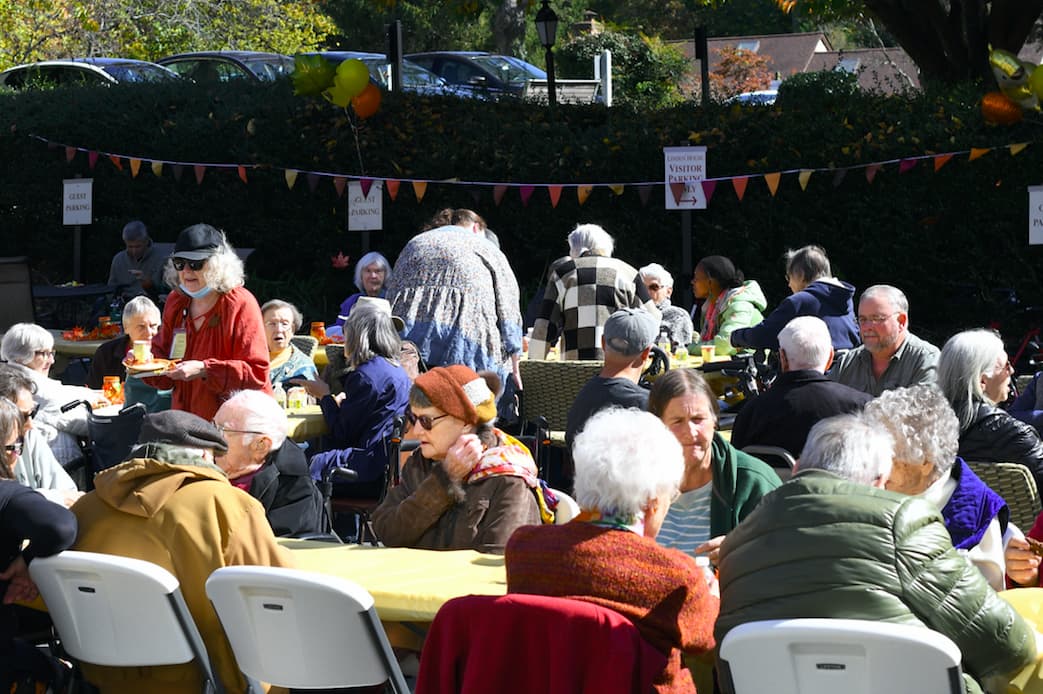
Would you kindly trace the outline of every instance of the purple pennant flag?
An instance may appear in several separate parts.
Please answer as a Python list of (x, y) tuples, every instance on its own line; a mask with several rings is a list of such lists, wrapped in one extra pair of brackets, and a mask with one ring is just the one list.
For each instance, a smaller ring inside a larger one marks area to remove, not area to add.
[(534, 191), (535, 187), (530, 185), (520, 186), (519, 190), (521, 201), (523, 206), (527, 206), (528, 202)]
[(320, 176), (315, 173), (307, 173), (307, 182), (310, 192), (314, 193), (317, 188)]
[(708, 205), (714, 194), (717, 184), (717, 180), (704, 180), (700, 182)]
[(917, 163), (917, 159), (904, 159), (899, 162), (899, 174), (903, 174), (915, 167)]
[(369, 192), (372, 186), (374, 180), (366, 178), (360, 179), (361, 190), (364, 198), (368, 198)]
[(98, 152), (94, 151), (88, 151), (88, 157), (89, 167), (92, 171), (94, 169), (98, 159)]

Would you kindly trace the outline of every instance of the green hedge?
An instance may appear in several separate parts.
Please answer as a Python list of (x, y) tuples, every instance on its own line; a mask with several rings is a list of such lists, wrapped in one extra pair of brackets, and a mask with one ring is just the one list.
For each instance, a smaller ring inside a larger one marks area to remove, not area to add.
[[(1041, 251), (1027, 245), (1027, 186), (1038, 184), (1043, 157), (1038, 121), (994, 128), (982, 122), (973, 85), (903, 97), (827, 94), (807, 87), (794, 91), (775, 108), (685, 105), (652, 112), (569, 105), (552, 112), (543, 105), (386, 95), (380, 111), (358, 128), (365, 172), (360, 170), (350, 122), (342, 111), (318, 99), (295, 97), (288, 83), (268, 87), (136, 86), (0, 95), (0, 218), (5, 226), (0, 255), (29, 254), (38, 269), (55, 280), (70, 277), (72, 233), (61, 225), (61, 179), (81, 175), (95, 178), (95, 223), (84, 232), (85, 280), (103, 282), (124, 221), (143, 218), (159, 241), (170, 241), (188, 224), (204, 220), (226, 229), (234, 245), (257, 248), (249, 264), (250, 286), (262, 300), (278, 295), (298, 302), (311, 319), (330, 318), (351, 287), (351, 271), (331, 268), (330, 257), (341, 250), (356, 259), (363, 249), (362, 235), (347, 232), (345, 203), (327, 177), (312, 191), (303, 172), (292, 191), (286, 185), (283, 168), (379, 177), (486, 182), (590, 184), (661, 181), (663, 145), (706, 144), (710, 177), (752, 175), (743, 202), (723, 180), (706, 211), (693, 212), (693, 255), (726, 254), (762, 285), (773, 303), (786, 295), (780, 256), (787, 248), (813, 242), (826, 246), (838, 274), (860, 287), (886, 281), (904, 288), (911, 298), (913, 327), (938, 336), (997, 316), (962, 299), (964, 283), (986, 294), (996, 286), (1014, 286), (1025, 301), (1041, 303), (1038, 269)], [(681, 213), (665, 211), (663, 186), (653, 187), (646, 205), (630, 184), (618, 196), (602, 185), (580, 206), (574, 188), (565, 188), (556, 210), (539, 187), (525, 207), (513, 188), (495, 205), (492, 186), (431, 183), (419, 204), (407, 182), (393, 203), (385, 196), (385, 231), (372, 233), (369, 245), (392, 258), (433, 212), (447, 206), (476, 208), (499, 235), (527, 296), (534, 290), (547, 263), (565, 252), (565, 236), (577, 222), (601, 222), (617, 239), (617, 255), (638, 266), (656, 260), (675, 273), (679, 296), (688, 294), (681, 259)], [(68, 164), (62, 148), (50, 148), (29, 135), (104, 152), (170, 161), (257, 164), (245, 186), (234, 170), (209, 169), (200, 186), (189, 166), (176, 181), (169, 165), (158, 179), (144, 163), (136, 179), (101, 156), (92, 172), (82, 151)], [(973, 162), (959, 154), (936, 174), (930, 159), (899, 176), (897, 164), (886, 164), (869, 184), (864, 169), (852, 169), (841, 179), (832, 172), (816, 172), (802, 191), (796, 173), (784, 174), (776, 196), (771, 196), (760, 174), (809, 168), (847, 167), (924, 155), (1022, 143), (1034, 143), (1015, 157), (997, 149)]]

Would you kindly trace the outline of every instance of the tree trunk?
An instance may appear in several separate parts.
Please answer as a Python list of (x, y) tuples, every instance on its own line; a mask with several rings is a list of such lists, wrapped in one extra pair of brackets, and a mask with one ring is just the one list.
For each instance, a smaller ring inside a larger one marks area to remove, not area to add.
[(494, 13), (492, 20), (492, 30), (496, 52), (505, 55), (519, 55), (524, 38), (526, 26), (525, 0), (502, 0)]

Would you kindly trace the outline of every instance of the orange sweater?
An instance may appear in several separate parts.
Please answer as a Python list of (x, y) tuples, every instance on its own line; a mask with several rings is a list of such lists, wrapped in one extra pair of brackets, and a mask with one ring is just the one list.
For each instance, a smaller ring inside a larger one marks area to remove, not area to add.
[(614, 530), (582, 522), (574, 522), (559, 526), (531, 526), (519, 528), (509, 540), (505, 552), (508, 592), (535, 594), (584, 600), (619, 612), (632, 621), (647, 641), (669, 657), (666, 669), (655, 682), (655, 691), (660, 694), (696, 691), (690, 672), (681, 666), (681, 652), (704, 653), (714, 649), (713, 627), (719, 608), (719, 601), (709, 594), (702, 572), (692, 558), (678, 551), (660, 547), (655, 541), (625, 530)]

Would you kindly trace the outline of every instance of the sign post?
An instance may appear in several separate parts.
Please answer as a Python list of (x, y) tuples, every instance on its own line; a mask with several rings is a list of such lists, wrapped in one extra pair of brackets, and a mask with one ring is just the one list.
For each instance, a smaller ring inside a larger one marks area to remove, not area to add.
[(73, 226), (73, 238), (74, 242), (73, 257), (73, 280), (79, 282), (81, 278), (82, 225), (90, 225), (92, 220), (93, 179), (74, 178), (63, 180), (63, 226)]

